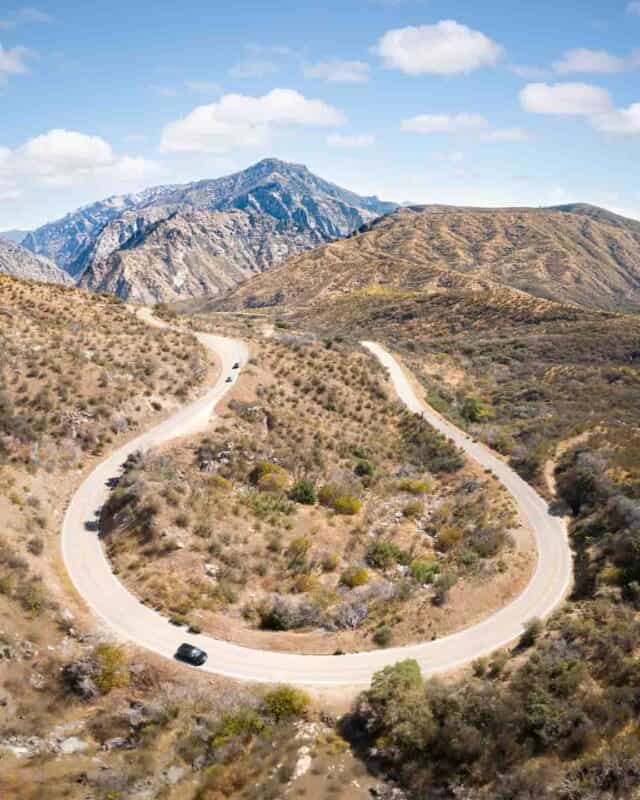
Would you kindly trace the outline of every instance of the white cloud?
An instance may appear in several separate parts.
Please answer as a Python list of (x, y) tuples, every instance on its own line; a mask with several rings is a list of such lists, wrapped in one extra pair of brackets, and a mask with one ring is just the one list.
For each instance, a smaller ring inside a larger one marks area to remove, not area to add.
[(486, 66), (495, 66), (503, 56), (503, 48), (484, 34), (452, 20), (443, 20), (434, 25), (427, 25), (401, 28), (388, 31), (382, 36), (374, 50), (381, 57), (388, 68), (398, 69), (409, 75), (420, 75), (425, 74), (448, 75), (467, 73)]
[(350, 149), (359, 149), (369, 147), (375, 144), (375, 137), (367, 134), (353, 135), (332, 134), (327, 137), (327, 143), (330, 147)]
[(508, 69), (519, 78), (529, 81), (535, 81), (542, 80), (548, 76), (549, 72), (545, 69), (537, 67), (512, 65)]
[(627, 13), (633, 15), (640, 16), (640, 0), (633, 0), (627, 4)]
[(440, 114), (425, 114), (401, 121), (401, 130), (405, 132), (424, 134), (472, 135), (487, 141), (504, 142), (520, 142), (528, 140), (530, 137), (527, 131), (522, 128), (517, 127), (505, 129), (493, 129), (487, 119), (480, 114), (466, 113), (454, 114), (456, 115)]
[(222, 93), (223, 87), (218, 82), (204, 81), (185, 81), (185, 86), (190, 91), (199, 94), (217, 95)]
[(110, 144), (100, 137), (86, 135), (73, 131), (55, 129), (29, 140), (20, 149), (21, 157), (32, 162), (50, 166), (56, 169), (61, 166), (71, 171), (79, 167), (109, 163), (113, 162), (114, 154)]
[(175, 97), (178, 92), (176, 88), (171, 86), (156, 85), (151, 87), (152, 91), (159, 96), (164, 97)]
[(16, 15), (20, 21), (27, 23), (32, 23), (49, 24), (54, 22), (53, 17), (47, 13), (33, 7), (24, 7), (19, 9)]
[(556, 73), (563, 75), (575, 73), (593, 73), (608, 74), (622, 72), (627, 68), (627, 61), (604, 50), (594, 50), (582, 48), (565, 51), (562, 60), (554, 62), (553, 68)]
[(27, 60), (34, 54), (25, 47), (19, 46), (9, 49), (5, 49), (0, 43), (0, 87), (6, 85), (9, 76), (24, 74), (28, 71)]
[(600, 87), (583, 83), (532, 83), (523, 88), (520, 94), (520, 101), (524, 110), (533, 113), (542, 114), (576, 116), (590, 116), (608, 111), (612, 107), (611, 98), (608, 91)]
[(160, 148), (164, 152), (205, 152), (217, 154), (227, 153), (236, 148), (253, 148), (267, 145), (276, 129), (291, 126), (333, 126), (343, 124), (346, 119), (341, 111), (321, 100), (306, 98), (295, 90), (277, 88), (260, 97), (254, 97), (237, 94), (226, 94), (216, 103), (196, 107), (187, 116), (170, 123), (163, 129)]
[(528, 131), (520, 127), (512, 127), (514, 128), (502, 129), (497, 129), (489, 132), (483, 137), (489, 141), (502, 142), (520, 142), (529, 141), (531, 137)]
[(591, 123), (596, 130), (606, 133), (618, 135), (636, 136), (640, 135), (640, 103), (634, 103), (626, 109), (613, 109), (605, 113), (596, 115), (592, 118)]
[(303, 67), (303, 73), (305, 78), (315, 78), (324, 80), (329, 82), (361, 84), (368, 82), (370, 75), (370, 66), (367, 62), (357, 61), (349, 61), (333, 60), (311, 65), (307, 65)]
[(107, 141), (97, 136), (89, 136), (76, 131), (56, 129), (28, 140), (16, 149), (0, 148), (0, 180), (15, 182), (29, 186), (65, 187), (84, 184), (99, 185), (114, 183), (118, 185), (149, 179), (161, 174), (161, 166), (155, 162), (144, 159), (117, 155)]
[(229, 69), (229, 75), (234, 79), (257, 78), (265, 77), (278, 72), (280, 68), (278, 64), (268, 60), (249, 59), (244, 61), (240, 62)]
[(563, 83), (561, 84), (531, 84), (523, 89), (520, 96), (522, 108), (533, 113), (587, 117), (592, 127), (596, 130), (608, 134), (624, 136), (640, 136), (640, 103), (633, 103), (627, 108), (618, 109), (614, 107), (611, 96), (607, 90), (590, 84), (574, 83)]
[(489, 129), (489, 121), (480, 114), (461, 113), (456, 115), (440, 114), (424, 114), (401, 121), (401, 127), (402, 131), (424, 134), (465, 134), (483, 132)]
[(247, 52), (255, 54), (269, 54), (281, 57), (288, 57), (296, 54), (294, 50), (288, 46), (278, 45), (265, 45), (254, 43), (247, 43), (244, 48)]

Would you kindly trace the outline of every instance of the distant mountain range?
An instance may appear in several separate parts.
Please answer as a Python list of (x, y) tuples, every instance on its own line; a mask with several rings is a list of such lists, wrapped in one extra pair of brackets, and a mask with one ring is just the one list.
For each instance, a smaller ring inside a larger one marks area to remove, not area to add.
[(86, 206), (28, 234), (21, 244), (35, 254), (51, 259), (80, 285), (90, 290), (111, 292), (125, 299), (148, 303), (217, 293), (306, 250), (352, 233), (364, 224), (396, 208), (395, 204), (357, 195), (315, 176), (306, 167), (268, 158), (243, 171), (223, 178), (182, 185), (159, 186), (136, 194), (115, 197)]
[[(115, 294), (125, 300), (149, 303), (230, 296), (229, 306), (270, 304), (275, 299), (304, 304), (373, 284), (414, 290), (445, 285), (474, 288), (501, 285), (521, 290), (538, 297), (605, 310), (640, 313), (640, 223), (590, 205), (574, 204), (545, 209), (510, 208), (488, 209), (435, 205), (402, 207), (345, 190), (314, 175), (304, 166), (267, 158), (245, 170), (219, 179), (158, 187), (93, 203), (25, 235), (20, 248), (4, 239), (0, 269), (15, 275), (68, 283), (70, 279), (84, 289)], [(13, 230), (4, 236), (17, 237)]]

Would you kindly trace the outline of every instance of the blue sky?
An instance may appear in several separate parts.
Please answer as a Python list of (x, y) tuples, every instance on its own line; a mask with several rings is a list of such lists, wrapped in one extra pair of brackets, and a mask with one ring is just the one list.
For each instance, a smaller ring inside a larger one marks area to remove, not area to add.
[(36, 226), (91, 200), (156, 184), (220, 176), (270, 155), (305, 163), (317, 174), (357, 191), (399, 201), (492, 205), (542, 205), (580, 200), (596, 203), (640, 218), (640, 0), (538, 0), (534, 4), (502, 1), (370, 0), (191, 2), (113, 2), (105, 3), (41, 2), (35, 7), (5, 5), (0, 10), (0, 229)]

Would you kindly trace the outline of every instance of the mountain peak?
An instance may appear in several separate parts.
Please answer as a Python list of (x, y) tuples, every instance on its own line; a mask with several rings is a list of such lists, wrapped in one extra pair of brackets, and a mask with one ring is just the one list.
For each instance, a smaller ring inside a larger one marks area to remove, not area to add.
[(272, 157), (268, 157), (259, 161), (247, 168), (244, 172), (260, 172), (281, 171), (286, 173), (295, 172), (311, 173), (304, 164), (286, 161)]
[(114, 196), (79, 209), (31, 233), (24, 244), (35, 253), (49, 257), (76, 279), (81, 286), (96, 291), (110, 291), (124, 298), (148, 302), (178, 299), (204, 293), (216, 294), (261, 271), (266, 270), (293, 255), (350, 235), (364, 224), (396, 208), (395, 204), (381, 202), (376, 198), (360, 196), (313, 174), (306, 166), (268, 157), (244, 169), (226, 176), (179, 185), (157, 186), (132, 195)]

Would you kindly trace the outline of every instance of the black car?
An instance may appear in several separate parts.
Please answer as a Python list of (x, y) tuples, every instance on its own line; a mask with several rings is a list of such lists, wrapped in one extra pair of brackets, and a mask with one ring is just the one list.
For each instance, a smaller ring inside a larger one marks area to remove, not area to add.
[(233, 365), (233, 369), (235, 370), (240, 368), (240, 364), (239, 362), (235, 362)]
[(178, 648), (175, 654), (175, 658), (195, 666), (201, 666), (207, 661), (207, 653), (201, 649), (193, 645), (186, 643), (182, 643)]
[(226, 379), (227, 384), (228, 383), (233, 381), (233, 380), (232, 376), (228, 376)]

